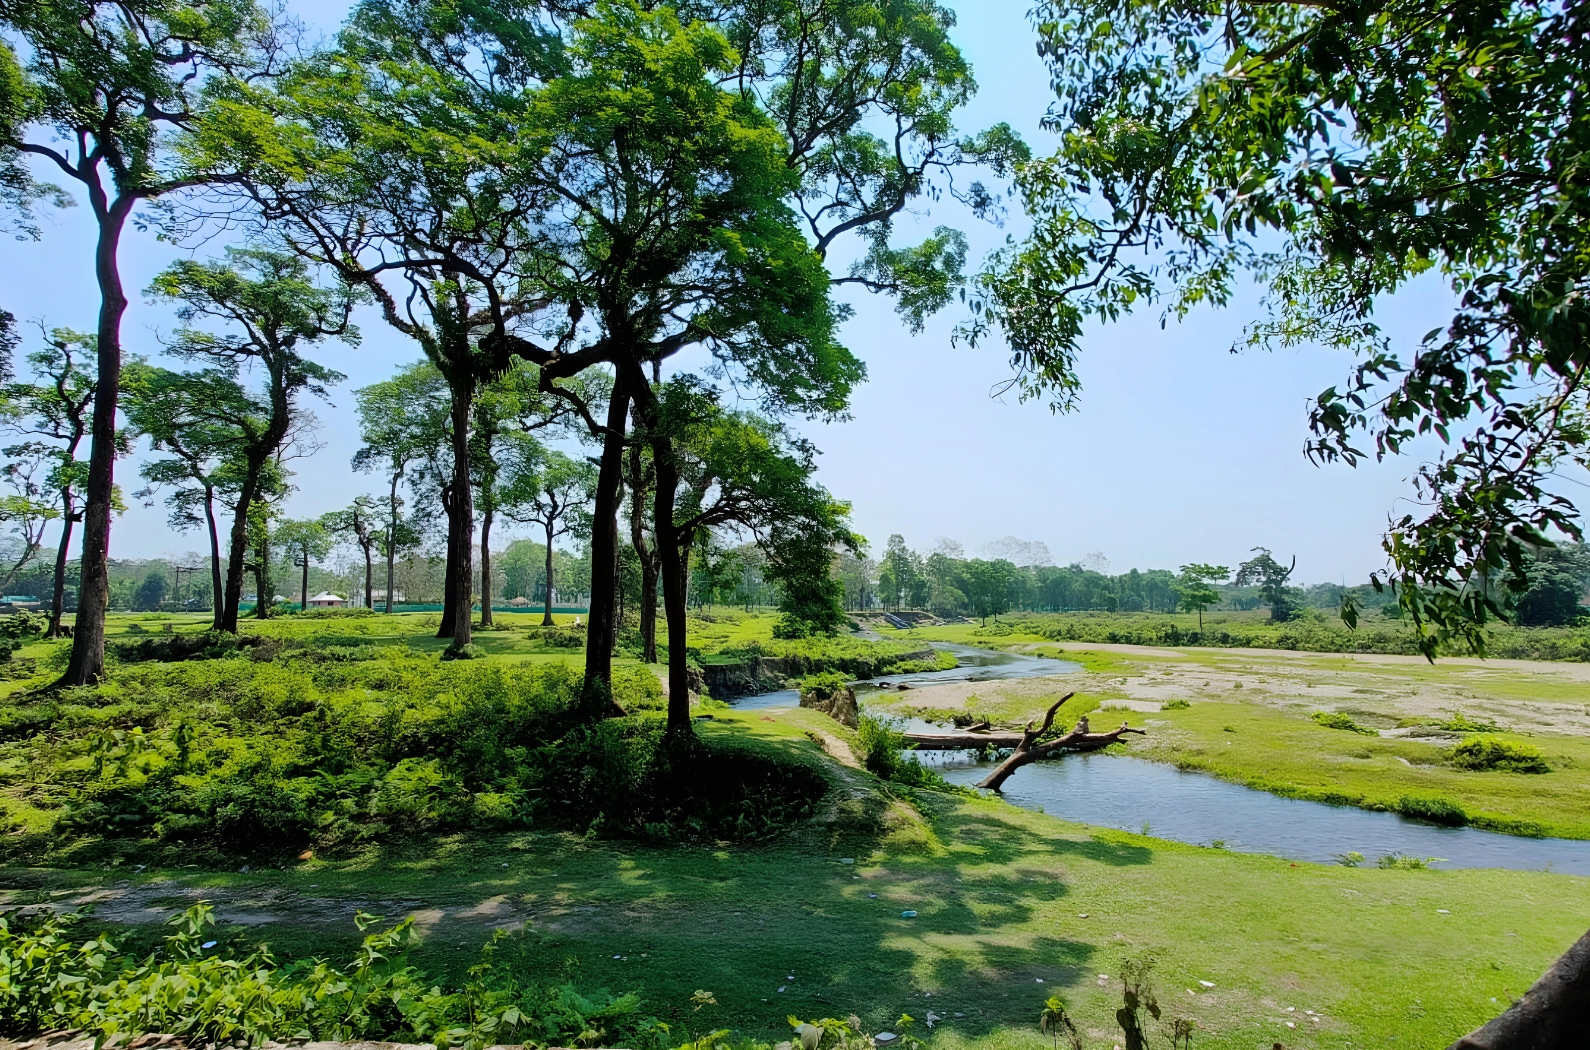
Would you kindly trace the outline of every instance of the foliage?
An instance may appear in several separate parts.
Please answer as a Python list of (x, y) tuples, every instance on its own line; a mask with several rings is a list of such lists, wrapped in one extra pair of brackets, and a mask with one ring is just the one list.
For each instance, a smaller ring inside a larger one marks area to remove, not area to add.
[[(1579, 530), (1577, 510), (1551, 481), (1560, 464), (1585, 457), (1583, 301), (1590, 194), (1567, 173), (1583, 167), (1589, 121), (1560, 102), (1586, 90), (1584, 12), (1577, 7), (1512, 1), (1450, 10), (1400, 1), (1365, 9), (1303, 2), (1171, 3), (1164, 0), (1048, 0), (1032, 13), (1057, 96), (1047, 124), (1062, 135), (1056, 155), (1018, 169), (1018, 187), (1035, 229), (999, 254), (981, 285), (990, 322), (1004, 325), (1026, 388), (1070, 405), (1076, 394), (1073, 356), (1083, 316), (1110, 317), (1163, 295), (1175, 314), (1201, 303), (1226, 304), (1250, 276), (1268, 287), (1268, 315), (1249, 330), (1254, 344), (1328, 344), (1360, 355), (1345, 384), (1322, 390), (1310, 412), (1315, 459), (1357, 462), (1401, 453), (1427, 433), (1444, 447), (1417, 477), (1420, 511), (1394, 519), (1383, 543), (1391, 566), (1375, 583), (1392, 585), (1429, 655), (1452, 642), (1483, 648), (1485, 623), (1508, 614), (1511, 595), (1524, 590), (1528, 552)], [(1426, 273), (1446, 281), (1456, 302), (1449, 321), (1406, 348), (1376, 322), (1376, 306)]]
[(637, 716), (573, 732), (581, 675), (560, 660), (506, 664), (485, 660), (446, 663), (401, 647), (372, 645), (360, 634), (391, 621), (368, 614), (353, 617), (274, 621), (238, 637), (220, 632), (159, 634), (118, 642), (108, 681), (95, 689), (56, 694), (19, 694), (0, 704), (0, 776), (25, 779), (34, 835), (7, 840), (13, 855), (89, 856), (134, 850), (156, 857), (278, 856), (304, 850), (351, 851), (393, 837), (468, 828), (529, 827), (652, 837), (765, 837), (805, 817), (828, 789), (823, 771), (779, 746), (725, 741), (711, 734), (698, 748), (681, 752), (664, 747), (654, 713), (663, 707), (660, 684), (645, 667), (620, 667), (614, 677), (615, 700)]
[(1322, 726), (1328, 728), (1347, 731), (1370, 736), (1379, 736), (1378, 731), (1372, 728), (1359, 725), (1348, 715), (1337, 712), (1318, 711), (1312, 714), (1312, 720)]
[(1257, 555), (1239, 566), (1233, 581), (1239, 586), (1255, 584), (1264, 600), (1271, 607), (1271, 619), (1276, 622), (1283, 622), (1291, 618), (1293, 605), (1288, 582), (1295, 567), (1295, 557), (1290, 565), (1284, 567), (1274, 559), (1269, 550), (1257, 546)]
[(1533, 774), (1549, 773), (1551, 769), (1539, 749), (1530, 745), (1501, 740), (1485, 736), (1472, 736), (1453, 746), (1447, 753), (1448, 762), (1459, 768), (1478, 771), (1495, 770)]
[(1468, 823), (1468, 815), (1460, 805), (1447, 798), (1436, 796), (1401, 795), (1394, 803), (1392, 808), (1402, 815), (1426, 820), (1436, 823), (1456, 826)]
[(0, 618), (0, 638), (22, 641), (40, 637), (44, 634), (48, 626), (48, 617), (26, 610), (22, 610)]
[(881, 778), (910, 787), (926, 788), (953, 794), (976, 795), (972, 789), (952, 784), (936, 772), (923, 765), (918, 757), (907, 752), (907, 744), (896, 721), (862, 712), (858, 722), (856, 741), (866, 768)]
[[(508, 1039), (538, 1045), (570, 1045), (592, 1037), (625, 1040), (654, 1035), (658, 1025), (640, 1014), (638, 996), (600, 991), (582, 994), (569, 985), (543, 987), (521, 976), (528, 939), (500, 933), (486, 945), (460, 988), (443, 989), (406, 961), (416, 939), (412, 918), (366, 935), (352, 962), (340, 968), (318, 958), (284, 965), (263, 945), (239, 953), (232, 941), (213, 952), (214, 908), (202, 902), (166, 922), (171, 931), (156, 950), (141, 959), (117, 954), (123, 949), (105, 932), (83, 942), (72, 935), (85, 913), (0, 916), (0, 1029), (10, 1034), (65, 1028), (80, 1029), (101, 1041), (161, 1031), (193, 1044), (258, 1043), (293, 1039), (430, 1041), (472, 1049)], [(354, 920), (363, 932), (381, 920), (360, 910)]]
[(1376, 862), (1376, 867), (1385, 870), (1428, 870), (1431, 864), (1438, 862), (1443, 858), (1427, 857), (1420, 857), (1399, 853), (1391, 853), (1379, 857)]

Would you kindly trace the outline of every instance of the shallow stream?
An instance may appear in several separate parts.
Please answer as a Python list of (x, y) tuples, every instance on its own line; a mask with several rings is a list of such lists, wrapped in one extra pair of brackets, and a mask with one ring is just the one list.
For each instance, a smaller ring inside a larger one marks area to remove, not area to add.
[[(1504, 868), (1590, 875), (1590, 841), (1522, 838), (1474, 829), (1445, 827), (1388, 813), (1289, 799), (1159, 763), (1119, 755), (1093, 754), (1034, 763), (1020, 769), (1006, 783), (1003, 796), (1013, 804), (1077, 822), (1134, 831), (1182, 842), (1326, 863), (1356, 851), (1370, 864), (1389, 854), (1441, 858), (1432, 868)], [(920, 686), (944, 682), (979, 681), (1063, 675), (1081, 670), (1078, 664), (945, 644), (934, 645), (957, 656), (962, 666), (951, 670), (882, 677), (877, 685), (859, 682), (861, 700), (881, 694), (881, 684)], [(952, 782), (974, 786), (994, 766), (968, 751), (921, 751), (916, 753)], [(782, 690), (734, 701), (736, 709), (799, 705), (797, 690)], [(908, 721), (912, 730), (929, 728), (913, 719)]]

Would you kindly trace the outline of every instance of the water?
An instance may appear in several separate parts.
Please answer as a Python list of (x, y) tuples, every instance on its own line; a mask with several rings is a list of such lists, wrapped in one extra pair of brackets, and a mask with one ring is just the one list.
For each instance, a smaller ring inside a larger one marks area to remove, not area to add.
[[(1590, 875), (1590, 841), (1522, 838), (1464, 827), (1442, 827), (1394, 814), (1285, 798), (1160, 763), (1116, 755), (1080, 754), (1023, 766), (1005, 783), (1003, 796), (1013, 804), (1082, 823), (1141, 832), (1146, 821), (1152, 836), (1208, 846), (1222, 839), (1226, 848), (1308, 861), (1333, 862), (1348, 851), (1362, 853), (1371, 865), (1378, 857), (1393, 853), (1444, 858), (1436, 868), (1502, 868)], [(977, 761), (967, 752), (922, 752), (920, 756), (955, 784), (976, 785), (995, 764)]]
[[(985, 681), (1054, 676), (1078, 672), (1082, 667), (1074, 662), (991, 651), (950, 643), (932, 643), (932, 648), (952, 653), (961, 665), (950, 670), (884, 675), (875, 682), (866, 681), (856, 683), (857, 698), (863, 700), (882, 691), (881, 682), (887, 682), (891, 688), (901, 684), (918, 687), (930, 684)], [(757, 709), (782, 706), (799, 706), (798, 690), (786, 689), (730, 700), (735, 709)]]
[[(1285, 798), (1160, 763), (1117, 755), (1091, 754), (1028, 764), (1006, 781), (1002, 797), (1013, 804), (1081, 823), (1141, 832), (1145, 823), (1154, 837), (1208, 846), (1220, 841), (1231, 850), (1276, 855), (1287, 859), (1331, 863), (1350, 851), (1364, 854), (1367, 864), (1391, 853), (1442, 858), (1433, 868), (1502, 868), (1590, 875), (1590, 841), (1522, 838), (1469, 828), (1442, 827), (1394, 814)], [(945, 644), (934, 645), (956, 655), (962, 666), (952, 670), (885, 676), (880, 681), (913, 685), (1063, 675), (1081, 670), (1078, 664)], [(955, 783), (973, 786), (994, 767), (967, 751), (921, 751), (916, 754)], [(733, 701), (736, 709), (799, 705), (797, 690), (783, 690)], [(950, 732), (916, 719), (904, 719), (904, 728), (914, 731)], [(859, 683), (858, 696), (863, 699), (885, 692), (871, 683)]]

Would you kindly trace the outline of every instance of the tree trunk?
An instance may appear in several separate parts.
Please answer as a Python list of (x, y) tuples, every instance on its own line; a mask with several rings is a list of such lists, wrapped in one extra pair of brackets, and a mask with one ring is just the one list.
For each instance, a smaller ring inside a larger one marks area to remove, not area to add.
[(1144, 731), (1130, 728), (1125, 722), (1117, 729), (1099, 734), (1090, 733), (1086, 716), (1080, 718), (1072, 730), (1056, 739), (1041, 744), (1035, 743), (1050, 727), (1060, 706), (1073, 696), (1074, 692), (1065, 695), (1048, 709), (1042, 726), (1035, 730), (1029, 722), (1015, 751), (981, 782), (976, 787), (999, 791), (1006, 780), (1020, 767), (1057, 752), (1064, 751), (1083, 752), (1097, 750), (1117, 741), (1125, 734), (1145, 735)]
[[(251, 459), (246, 466), (244, 479), (238, 495), (230, 537), (224, 604), (218, 629), (235, 634), (238, 629), (239, 610), (247, 552), (248, 515), (258, 488), (258, 480), (264, 462)], [(260, 581), (269, 571), (256, 570), (256, 588), (259, 593), (256, 608), (256, 615), (268, 603), (270, 596), (260, 591)]]
[(1585, 1045), (1586, 1019), (1590, 1017), (1590, 932), (1568, 949), (1536, 983), (1504, 1012), (1484, 1026), (1452, 1043), (1449, 1050), (1582, 1050)]
[(128, 303), (119, 273), (118, 252), (120, 236), (136, 198), (122, 196), (107, 208), (101, 191), (95, 185), (90, 193), (99, 222), (94, 268), (101, 298), (97, 329), (97, 376), (93, 406), (91, 444), (83, 523), (79, 596), (69, 663), (58, 684), (64, 686), (92, 685), (104, 678), (105, 618), (109, 600), (108, 553), (116, 447), (116, 423), (121, 365), (120, 325)]
[(455, 575), (456, 596), (451, 648), (459, 651), (472, 643), (473, 539), (473, 508), (470, 463), (469, 434), (474, 390), (472, 379), (466, 379), (452, 385), (453, 505), (457, 561)]
[(302, 549), (302, 575), (300, 611), (305, 613), (308, 608), (308, 590), (309, 556), (307, 545)]
[(390, 615), (394, 610), (394, 600), (393, 591), (394, 585), (395, 547), (397, 532), (400, 523), (396, 501), (396, 492), (402, 471), (394, 473), (391, 483), (391, 514), (387, 548), (386, 589), (384, 607), (384, 612)]
[(616, 594), (618, 497), (631, 393), (628, 380), (621, 370), (615, 378), (610, 400), (593, 510), (591, 546), (591, 586), (587, 633), (584, 701), (589, 717), (604, 717), (616, 707), (611, 700), (612, 635), (615, 628)]
[(364, 590), (365, 594), (365, 605), (367, 609), (373, 610), (373, 564), (371, 552), (371, 545), (368, 541), (361, 544), (366, 562), (366, 569)]
[(489, 506), (483, 510), (480, 544), (481, 572), (481, 604), (482, 608), (481, 623), (482, 627), (494, 624), (491, 607), (491, 570), (489, 544), (489, 537), (493, 516)]
[(670, 438), (653, 428), (652, 443), (655, 478), (653, 533), (661, 566), (662, 597), (669, 642), (667, 735), (674, 739), (686, 739), (692, 734), (687, 647), (687, 612), (685, 587), (688, 559), (682, 548), (674, 517), (678, 475)]
[(658, 562), (656, 553), (648, 544), (645, 537), (645, 493), (653, 486), (646, 484), (655, 477), (643, 474), (641, 463), (641, 447), (636, 445), (630, 448), (630, 475), (628, 480), (631, 503), (631, 541), (640, 564), (642, 578), (639, 615), (639, 627), (643, 645), (643, 661), (651, 665), (658, 662), (656, 642), (656, 615), (658, 576)]
[(223, 586), (221, 572), (217, 524), (214, 509), (214, 487), (206, 484), (205, 495), (205, 511), (210, 550), (210, 563), (212, 590), (212, 629), (219, 630), (221, 627)]
[(75, 511), (75, 502), (69, 486), (62, 489), (63, 522), (55, 564), (50, 621), (46, 637), (53, 639), (61, 636), (61, 623), (64, 613), (64, 589), (66, 569), (68, 558), (67, 552), (72, 536)]
[(447, 549), (445, 555), (443, 609), (436, 638), (450, 638), (454, 635), (457, 613), (457, 536), (456, 517), (452, 499), (453, 486), (451, 482), (441, 488), (442, 504), (448, 520), (447, 531)]
[[(555, 625), (552, 611), (553, 601), (554, 568), (553, 561), (553, 520), (549, 512), (545, 530), (546, 535), (545, 556), (544, 613), (542, 624), (543, 628)], [(588, 633), (590, 628), (588, 624)]]

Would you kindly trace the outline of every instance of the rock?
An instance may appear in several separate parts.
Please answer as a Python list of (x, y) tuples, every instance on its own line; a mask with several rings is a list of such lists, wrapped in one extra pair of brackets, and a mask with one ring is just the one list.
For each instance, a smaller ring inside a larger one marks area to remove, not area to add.
[(802, 692), (800, 698), (800, 706), (822, 712), (849, 728), (857, 728), (859, 715), (855, 693), (849, 686), (841, 686), (825, 697), (818, 692)]

